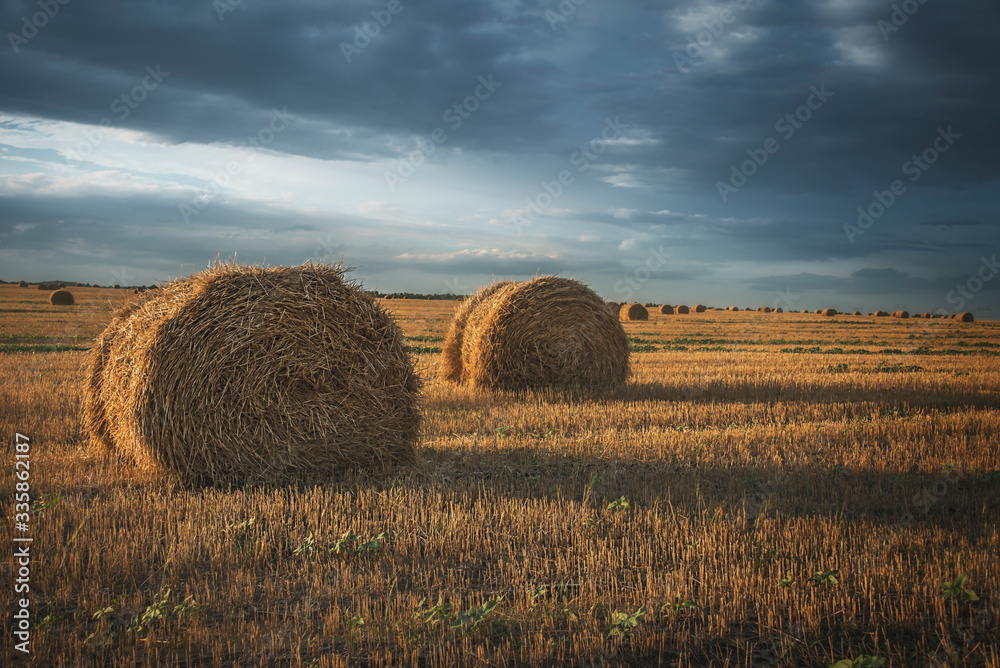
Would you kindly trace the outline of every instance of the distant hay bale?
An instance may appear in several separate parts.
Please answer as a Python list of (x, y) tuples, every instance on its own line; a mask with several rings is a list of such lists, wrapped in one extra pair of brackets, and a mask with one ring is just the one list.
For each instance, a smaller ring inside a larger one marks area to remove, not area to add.
[(59, 283), (55, 286), (59, 289), (64, 289), (67, 287), (65, 283)]
[(691, 307), (691, 312), (696, 313), (702, 313), (706, 311), (706, 307), (704, 305), (698, 304)]
[(859, 316), (863, 314), (859, 311), (857, 310), (855, 311), (854, 311), (852, 315)]
[(774, 312), (777, 313), (783, 313), (783, 309), (781, 307), (777, 307)]
[(421, 418), (417, 400), (420, 384), (402, 334), (388, 313), (351, 281), (339, 265), (310, 265), (266, 268), (221, 264), (150, 291), (117, 313), (92, 350), (84, 393), (84, 426), (92, 441), (125, 462), (175, 476), (187, 484), (286, 483), (293, 480), (323, 480), (350, 466), (372, 467), (412, 461)]
[[(444, 345), (445, 354), (454, 361), (450, 366), (444, 366), (442, 376), (448, 380), (494, 390), (552, 389), (557, 390), (602, 390), (621, 385), (629, 376), (629, 342), (617, 314), (612, 314), (598, 295), (579, 281), (551, 276), (544, 276), (522, 283), (494, 284), (481, 289), (470, 301), (475, 303), (457, 315)], [(629, 304), (621, 307), (622, 314), (628, 311), (647, 313), (641, 304)]]
[(617, 315), (621, 305), (617, 302), (609, 301), (604, 304), (609, 312), (615, 315)]
[(974, 322), (974, 317), (971, 312), (964, 312), (956, 315), (956, 320), (963, 322)]
[(745, 312), (746, 312), (753, 310), (749, 307), (746, 307), (742, 310)]
[[(463, 382), (463, 361), (462, 354), (464, 343), (464, 337), (469, 318), (482, 302), (504, 287), (515, 284), (511, 281), (501, 281), (483, 287), (470, 297), (466, 299), (456, 313), (452, 321), (443, 350), (440, 375), (443, 379), (457, 383)], [(607, 302), (608, 307), (616, 302)], [(617, 307), (613, 314), (617, 316)]]
[(678, 305), (675, 309), (676, 313), (679, 314), (688, 314), (689, 312), (689, 308), (685, 305)]
[(821, 314), (828, 317), (833, 316), (835, 316), (837, 313), (836, 309), (831, 308), (827, 308), (822, 310)]
[(48, 291), (52, 289), (50, 285), (46, 284), (39, 284), (37, 288), (38, 290), (43, 291)]
[(672, 306), (666, 304), (659, 307), (659, 313), (665, 315), (670, 315), (674, 314), (674, 310)]
[(629, 304), (624, 304), (620, 307), (619, 314), (620, 321), (645, 321), (649, 319), (648, 311), (642, 304), (634, 303)]
[(906, 311), (901, 310), (893, 313), (892, 316), (893, 317), (901, 319), (905, 319), (909, 318), (909, 313)]
[(58, 290), (51, 293), (49, 297), (49, 303), (52, 305), (74, 305), (74, 298), (71, 292), (67, 290)]
[(889, 313), (884, 311), (877, 311), (875, 314), (876, 317), (889, 317)]
[(29, 285), (26, 281), (20, 280), (22, 281), (19, 281), (18, 285), (20, 288), (24, 288), (29, 287)]

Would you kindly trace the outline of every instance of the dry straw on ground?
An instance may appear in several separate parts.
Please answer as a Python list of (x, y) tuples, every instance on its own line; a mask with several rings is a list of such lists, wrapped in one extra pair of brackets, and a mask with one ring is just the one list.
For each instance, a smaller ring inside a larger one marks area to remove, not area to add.
[[(495, 284), (482, 288), (456, 316), (444, 345), (445, 360), (442, 372), (443, 378), (477, 387), (498, 390), (552, 389), (557, 390), (602, 390), (621, 385), (629, 375), (629, 343), (617, 314), (611, 313), (598, 295), (578, 281), (551, 276), (544, 276), (522, 283)], [(643, 309), (642, 305), (632, 304), (621, 308)]]
[(171, 473), (187, 484), (279, 483), (329, 479), (345, 467), (374, 467), (411, 460), (419, 429), (418, 380), (401, 332), (390, 316), (346, 276), (340, 264), (264, 268), (222, 264), (148, 292), (118, 313), (92, 349), (85, 388), (85, 427), (92, 440), (114, 455), (137, 466)]
[(670, 315), (674, 314), (674, 310), (672, 305), (662, 305), (659, 309), (659, 313), (663, 315)]
[(73, 295), (70, 291), (61, 289), (51, 293), (49, 297), (49, 303), (52, 305), (71, 305), (75, 304)]

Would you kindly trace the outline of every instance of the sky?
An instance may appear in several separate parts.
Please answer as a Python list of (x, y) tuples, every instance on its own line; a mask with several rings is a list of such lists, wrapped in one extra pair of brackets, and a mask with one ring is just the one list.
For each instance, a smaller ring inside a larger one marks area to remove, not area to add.
[(554, 274), (583, 280), (607, 300), (845, 310), (971, 311), (981, 318), (1000, 317), (1000, 149), (1000, 8), (994, 0), (817, 1), (381, 0), (344, 2), (239, 0), (160, 1), (2, 0), (0, 21), (0, 279), (146, 285), (193, 273), (219, 258), (271, 265), (343, 260), (366, 288), (387, 292), (468, 293), (494, 280)]

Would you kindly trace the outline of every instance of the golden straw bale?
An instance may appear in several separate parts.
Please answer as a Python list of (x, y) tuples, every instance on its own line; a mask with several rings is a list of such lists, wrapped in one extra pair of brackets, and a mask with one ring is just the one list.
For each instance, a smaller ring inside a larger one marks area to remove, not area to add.
[(622, 321), (644, 321), (648, 320), (648, 311), (642, 304), (636, 303), (626, 304), (621, 305), (619, 312), (619, 319)]
[(688, 314), (689, 312), (689, 308), (685, 305), (679, 305), (675, 308), (675, 312), (678, 314)]
[(674, 308), (670, 305), (662, 305), (659, 309), (659, 313), (665, 315), (670, 315), (674, 314)]
[[(515, 390), (538, 389), (597, 391), (614, 387), (624, 382), (629, 376), (629, 343), (618, 317), (610, 312), (597, 294), (577, 280), (548, 276), (544, 276), (522, 283), (507, 283), (500, 286), (488, 286), (479, 292), (476, 306), (467, 313), (461, 341), (449, 335), (445, 343), (445, 351), (460, 346), (461, 370), (458, 382), (495, 390)], [(638, 304), (622, 306), (622, 312), (630, 309), (646, 309)]]
[(696, 313), (701, 313), (706, 311), (706, 307), (704, 305), (698, 304), (691, 307), (691, 312)]
[(73, 305), (75, 302), (71, 291), (59, 289), (51, 293), (49, 297), (49, 303), (52, 305)]
[[(443, 350), (440, 375), (443, 379), (457, 383), (463, 381), (463, 366), (462, 353), (465, 331), (470, 316), (478, 307), (480, 303), (489, 298), (497, 291), (514, 283), (510, 281), (501, 281), (483, 287), (474, 294), (463, 301), (452, 321)], [(608, 302), (608, 308), (615, 302)], [(613, 313), (617, 316), (617, 308)]]
[(830, 308), (826, 308), (821, 311), (821, 314), (825, 316), (835, 316), (837, 313), (836, 309)]
[(974, 317), (971, 312), (963, 312), (955, 316), (955, 319), (964, 322), (974, 322)]
[(413, 461), (421, 414), (417, 399), (420, 383), (402, 333), (387, 312), (356, 284), (347, 280), (341, 265), (309, 264), (296, 267), (250, 267), (224, 263), (142, 294), (136, 303), (119, 312), (92, 349), (85, 395), (84, 422), (91, 440), (124, 461), (175, 477), (186, 484), (245, 484), (327, 480), (346, 467), (379, 468), (387, 464)]

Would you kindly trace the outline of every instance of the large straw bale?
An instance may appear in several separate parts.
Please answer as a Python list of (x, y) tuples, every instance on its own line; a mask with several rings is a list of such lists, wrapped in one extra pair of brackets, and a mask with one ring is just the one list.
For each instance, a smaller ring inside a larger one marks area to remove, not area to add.
[(245, 484), (327, 480), (346, 467), (374, 468), (411, 461), (419, 428), (419, 381), (399, 327), (373, 299), (347, 278), (340, 264), (266, 268), (221, 264), (142, 294), (136, 302), (119, 311), (92, 350), (85, 388), (84, 425), (92, 441), (121, 460), (168, 474), (190, 484)]
[(474, 307), (459, 315), (465, 318), (461, 327), (453, 326), (445, 343), (445, 353), (459, 360), (457, 366), (442, 370), (445, 378), (477, 387), (498, 390), (554, 389), (560, 391), (598, 391), (621, 385), (629, 376), (629, 343), (617, 314), (612, 314), (597, 294), (578, 281), (551, 276), (543, 276), (526, 282), (487, 286), (473, 297)]

